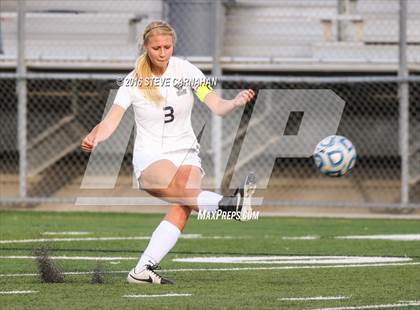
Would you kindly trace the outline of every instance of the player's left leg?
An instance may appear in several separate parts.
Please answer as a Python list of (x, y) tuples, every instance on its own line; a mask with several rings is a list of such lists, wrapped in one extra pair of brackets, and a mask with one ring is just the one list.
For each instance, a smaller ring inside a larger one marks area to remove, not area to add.
[(175, 204), (170, 206), (169, 210), (162, 221), (155, 230), (147, 247), (141, 256), (136, 266), (129, 274), (127, 280), (131, 283), (147, 283), (168, 284), (172, 284), (172, 281), (161, 276), (154, 271), (155, 267), (174, 246), (185, 226), (191, 212), (191, 208), (177, 204)]
[(173, 224), (182, 232), (187, 222), (192, 209), (191, 208), (187, 206), (183, 206), (179, 204), (175, 204), (171, 205), (163, 220), (167, 221)]
[[(152, 193), (159, 197), (163, 194), (170, 194), (174, 196), (175, 192), (180, 192), (180, 197), (185, 197), (190, 199), (199, 193), (196, 197), (196, 209), (203, 210), (217, 210), (217, 208), (227, 211), (234, 211), (240, 213), (239, 220), (248, 220), (241, 215), (251, 211), (251, 198), (252, 194), (255, 189), (255, 177), (251, 174), (247, 176), (242, 187), (237, 190), (234, 196), (222, 196), (212, 192), (201, 191), (201, 175), (197, 167), (189, 166), (181, 166), (175, 175), (173, 183), (177, 184), (175, 188), (167, 191), (161, 189)], [(164, 257), (175, 245), (188, 218), (191, 210), (191, 206), (183, 206), (178, 204), (173, 205), (164, 219), (155, 230), (147, 247), (140, 259), (136, 267), (131, 270), (127, 278), (128, 282), (133, 283), (148, 283), (169, 284), (173, 282), (162, 277), (155, 272), (155, 268)]]
[[(191, 207), (185, 206), (178, 204), (172, 204), (169, 209), (163, 220), (154, 231), (147, 247), (141, 256), (135, 268), (132, 269), (128, 275), (127, 280), (131, 283), (145, 283), (172, 284), (172, 281), (161, 276), (154, 271), (160, 262), (175, 245), (188, 219), (191, 212)], [(201, 173), (197, 173), (197, 168), (192, 168), (192, 166), (181, 166), (175, 176), (176, 182), (185, 188), (196, 189), (200, 189), (201, 185)]]

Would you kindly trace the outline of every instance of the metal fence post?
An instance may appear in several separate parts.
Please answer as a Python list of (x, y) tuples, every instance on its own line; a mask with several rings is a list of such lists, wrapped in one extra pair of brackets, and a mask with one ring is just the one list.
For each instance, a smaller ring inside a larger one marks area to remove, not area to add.
[[(224, 8), (221, 0), (217, 0), (213, 2), (214, 10), (213, 8), (214, 19), (213, 17), (214, 26), (214, 39), (212, 55), (213, 57), (212, 76), (220, 77), (222, 74), (220, 63), (220, 59), (222, 47), (223, 34), (224, 28)], [(212, 132), (211, 136), (213, 152), (214, 171), (215, 181), (215, 186), (220, 187), (223, 176), (222, 171), (222, 118), (212, 113), (212, 124), (211, 128)]]
[(1, 22), (0, 24), (0, 54), (3, 54), (4, 53), (3, 48), (2, 41), (2, 37)]
[[(401, 201), (403, 207), (409, 203), (409, 84), (407, 81), (399, 82), (399, 101), (400, 113), (399, 126), (401, 165)], [(405, 78), (408, 76), (407, 57), (407, 0), (400, 0), (399, 5), (399, 77)]]
[(25, 0), (18, 1), (18, 21), (17, 29), (18, 27), (17, 38), (18, 51), (17, 60), (17, 73), (18, 77), (17, 84), (18, 106), (18, 126), (17, 130), (18, 134), (19, 164), (19, 196), (22, 198), (26, 198), (27, 194), (26, 174), (27, 170), (27, 86), (26, 75), (25, 52)]

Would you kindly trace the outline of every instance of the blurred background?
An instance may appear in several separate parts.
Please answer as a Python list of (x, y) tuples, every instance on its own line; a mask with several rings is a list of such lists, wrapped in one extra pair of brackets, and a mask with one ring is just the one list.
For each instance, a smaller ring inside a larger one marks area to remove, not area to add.
[[(257, 192), (263, 198), (264, 214), (342, 214), (419, 214), (420, 197), (420, 0), (132, 0), (110, 1), (88, 0), (1, 0), (0, 9), (0, 206), (5, 207), (28, 207), (45, 210), (114, 210), (151, 212), (165, 210), (157, 201), (140, 205), (133, 198), (148, 196), (134, 187), (131, 165), (133, 136), (132, 112), (126, 113), (124, 124), (109, 143), (108, 151), (99, 155), (105, 158), (95, 169), (104, 178), (118, 177), (116, 182), (100, 187), (80, 186), (90, 157), (79, 150), (79, 142), (103, 116), (105, 109), (111, 104), (120, 79), (132, 70), (139, 51), (138, 38), (151, 20), (164, 19), (176, 29), (178, 39), (174, 54), (195, 64), (208, 76), (218, 77), (218, 87), (226, 98), (232, 97), (241, 89), (331, 89), (347, 103), (337, 133), (348, 137), (355, 145), (359, 156), (355, 168), (343, 178), (331, 178), (321, 175), (314, 166), (312, 158), (277, 158), (267, 189)], [(205, 172), (204, 187), (224, 192), (229, 176), (225, 169), (226, 163), (244, 171), (252, 170), (272, 160), (271, 147), (255, 135), (255, 152), (245, 161), (238, 162), (230, 151), (240, 138), (237, 128), (251, 128), (262, 137), (278, 134), (284, 124), (276, 123), (276, 114), (281, 98), (274, 93), (269, 99), (255, 104), (263, 105), (261, 117), (250, 123), (249, 118), (252, 108), (222, 119), (211, 114), (205, 106), (196, 102), (193, 113), (193, 125), (197, 134), (203, 124), (207, 125), (201, 141), (201, 154)], [(125, 152), (111, 150), (116, 141), (121, 142)], [(106, 165), (111, 161), (119, 164), (116, 172)], [(300, 121), (291, 119), (291, 131)], [(102, 197), (100, 201), (79, 198)]]

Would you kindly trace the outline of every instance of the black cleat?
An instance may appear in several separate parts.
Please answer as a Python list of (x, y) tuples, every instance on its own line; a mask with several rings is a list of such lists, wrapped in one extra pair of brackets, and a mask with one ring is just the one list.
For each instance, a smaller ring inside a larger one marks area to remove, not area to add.
[(237, 188), (233, 196), (224, 196), (219, 203), (219, 208), (223, 211), (230, 212), (234, 212), (241, 213), (235, 219), (242, 221), (246, 221), (251, 219), (252, 213), (252, 203), (251, 199), (256, 189), (256, 178), (254, 173), (249, 173), (245, 179), (241, 188)]
[(141, 284), (174, 284), (172, 281), (161, 276), (157, 273), (154, 270), (159, 269), (157, 265), (151, 266), (153, 265), (146, 265), (146, 268), (141, 271), (137, 273), (136, 272), (134, 267), (129, 273), (127, 277), (127, 281), (130, 283)]

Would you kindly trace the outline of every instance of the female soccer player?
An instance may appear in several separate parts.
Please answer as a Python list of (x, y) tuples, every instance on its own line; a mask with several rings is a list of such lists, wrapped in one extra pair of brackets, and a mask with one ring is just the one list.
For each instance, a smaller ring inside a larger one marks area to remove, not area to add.
[[(118, 125), (126, 109), (133, 104), (136, 127), (136, 136), (133, 154), (133, 168), (141, 188), (153, 195), (171, 203), (167, 214), (153, 233), (149, 243), (136, 265), (129, 273), (127, 279), (129, 283), (146, 283), (169, 284), (173, 283), (155, 272), (157, 265), (176, 243), (189, 217), (191, 210), (204, 210), (210, 212), (218, 210), (237, 212), (239, 221), (244, 219), (243, 214), (251, 211), (250, 198), (255, 188), (255, 181), (251, 176), (246, 179), (242, 188), (238, 189), (234, 196), (222, 196), (213, 192), (200, 190), (203, 173), (199, 156), (199, 145), (191, 125), (191, 113), (194, 99), (193, 93), (217, 115), (224, 116), (232, 111), (249, 103), (255, 94), (251, 89), (242, 91), (232, 100), (223, 99), (206, 83), (204, 74), (196, 67), (187, 61), (172, 56), (176, 38), (175, 30), (165, 21), (153, 21), (145, 29), (143, 35), (143, 45), (144, 53), (137, 59), (134, 70), (127, 75), (122, 86), (118, 90), (114, 103), (104, 119), (85, 137), (81, 144), (82, 151), (91, 152), (97, 144), (110, 137)], [(195, 83), (184, 83), (191, 80)]]

